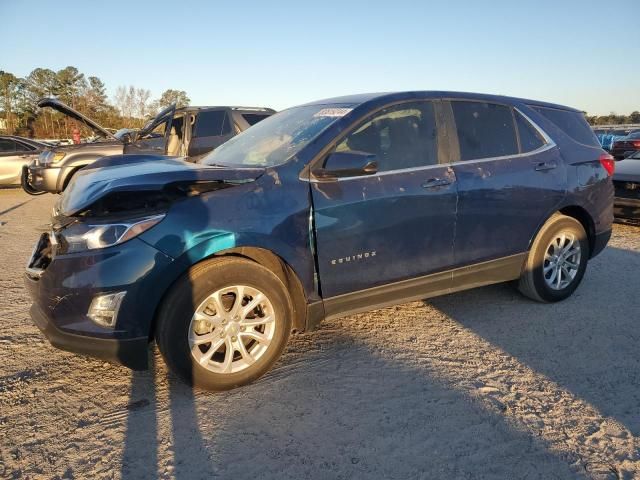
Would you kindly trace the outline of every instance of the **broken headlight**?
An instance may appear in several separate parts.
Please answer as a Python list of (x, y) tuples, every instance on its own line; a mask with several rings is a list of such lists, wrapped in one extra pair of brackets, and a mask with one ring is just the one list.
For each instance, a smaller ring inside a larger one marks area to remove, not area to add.
[(164, 218), (164, 214), (124, 221), (107, 223), (82, 223), (78, 222), (70, 225), (56, 234), (57, 239), (59, 243), (57, 253), (64, 254), (104, 248), (120, 244), (137, 236), (148, 230), (157, 224)]

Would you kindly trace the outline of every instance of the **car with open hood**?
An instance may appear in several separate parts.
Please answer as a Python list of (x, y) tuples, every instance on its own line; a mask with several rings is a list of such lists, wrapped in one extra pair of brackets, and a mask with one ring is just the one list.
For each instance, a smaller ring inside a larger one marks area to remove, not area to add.
[(186, 107), (178, 109), (172, 105), (163, 110), (140, 130), (124, 129), (115, 131), (103, 127), (84, 115), (54, 98), (44, 98), (37, 103), (40, 108), (50, 107), (66, 115), (89, 128), (95, 134), (89, 141), (73, 145), (53, 147), (44, 151), (33, 161), (23, 168), (21, 184), (28, 194), (57, 193), (64, 191), (73, 176), (81, 169), (102, 157), (121, 154), (146, 154), (182, 157), (191, 161), (195, 161), (239, 133), (274, 113), (272, 109), (257, 107)]
[(30, 316), (54, 346), (144, 369), (150, 340), (155, 342), (169, 367), (191, 384), (214, 390), (233, 388), (260, 377), (277, 361), (293, 331), (315, 330), (321, 320), (495, 283), (513, 281), (526, 297), (543, 303), (567, 299), (579, 286), (590, 260), (604, 248), (611, 236), (614, 158), (603, 151), (580, 110), (533, 100), (458, 92), (401, 92), (357, 95), (313, 102), (279, 112), (231, 139), (196, 164), (152, 155), (117, 156), (99, 160), (76, 174), (55, 207), (50, 229), (40, 236), (26, 270), (26, 284), (33, 299)]

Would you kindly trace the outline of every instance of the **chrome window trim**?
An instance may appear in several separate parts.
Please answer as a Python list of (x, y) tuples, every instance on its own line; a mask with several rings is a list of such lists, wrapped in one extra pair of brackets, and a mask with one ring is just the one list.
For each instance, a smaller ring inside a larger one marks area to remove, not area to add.
[(530, 123), (543, 139), (545, 143), (537, 149), (527, 152), (502, 156), (465, 160), (461, 160), (454, 162), (421, 166), (402, 169), (390, 170), (368, 175), (361, 175), (346, 177), (341, 177), (329, 180), (322, 180), (313, 178), (303, 180), (311, 183), (331, 183), (337, 181), (348, 181), (356, 179), (380, 177), (388, 175), (399, 174), (432, 169), (436, 167), (449, 167), (459, 165), (477, 164), (499, 160), (511, 160), (541, 153), (556, 147), (556, 143), (551, 138), (539, 125), (517, 107), (511, 106), (515, 111), (521, 115), (526, 121)]
[(549, 144), (553, 144), (555, 147), (555, 143), (543, 129), (535, 122), (528, 116), (517, 107), (513, 107), (515, 111), (519, 113), (524, 118), (535, 128), (545, 141), (545, 143)]

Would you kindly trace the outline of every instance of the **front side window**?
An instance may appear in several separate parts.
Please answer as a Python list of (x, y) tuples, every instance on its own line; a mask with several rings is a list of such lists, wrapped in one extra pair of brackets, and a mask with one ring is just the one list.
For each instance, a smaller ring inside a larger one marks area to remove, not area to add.
[(221, 136), (231, 133), (231, 125), (227, 117), (227, 113), (225, 110), (204, 111), (197, 115), (193, 137), (200, 137)]
[(6, 139), (0, 139), (0, 153), (6, 153), (15, 152), (16, 150), (16, 145), (14, 141)]
[(451, 101), (460, 149), (461, 160), (473, 160), (519, 154), (514, 121), (511, 108), (507, 106), (484, 102), (466, 101)]
[(367, 120), (344, 138), (336, 147), (336, 152), (355, 151), (375, 154), (378, 165), (378, 171), (389, 171), (437, 164), (437, 134), (433, 104), (429, 102), (402, 103), (377, 112), (374, 117)]

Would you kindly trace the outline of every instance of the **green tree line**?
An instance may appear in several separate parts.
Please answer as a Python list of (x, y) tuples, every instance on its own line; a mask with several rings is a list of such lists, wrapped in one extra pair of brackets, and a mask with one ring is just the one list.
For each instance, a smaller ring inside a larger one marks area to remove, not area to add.
[(590, 125), (594, 126), (601, 125), (610, 125), (633, 124), (640, 124), (640, 111), (634, 111), (628, 115), (620, 115), (613, 113), (608, 115), (596, 116), (592, 116), (586, 115), (586, 118)]
[[(185, 91), (168, 89), (157, 99), (153, 99), (149, 90), (132, 86), (118, 86), (112, 101), (108, 97), (105, 85), (101, 79), (95, 76), (86, 76), (75, 67), (69, 66), (57, 71), (45, 68), (37, 68), (25, 77), (19, 77), (0, 68), (0, 132), (37, 138), (69, 138), (74, 124), (73, 120), (48, 108), (41, 109), (37, 107), (38, 100), (43, 97), (56, 97), (61, 101), (107, 128), (139, 128), (150, 117), (166, 106), (175, 103), (180, 107), (189, 105), (190, 101)], [(87, 129), (78, 124), (84, 135), (92, 135)]]

